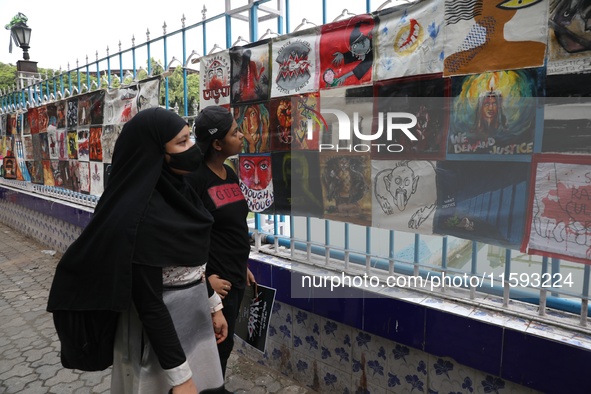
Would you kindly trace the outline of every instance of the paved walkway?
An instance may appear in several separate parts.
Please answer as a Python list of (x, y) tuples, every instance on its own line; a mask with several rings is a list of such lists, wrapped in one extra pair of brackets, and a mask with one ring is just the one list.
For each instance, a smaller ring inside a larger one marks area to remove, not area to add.
[[(63, 369), (59, 360), (59, 342), (53, 326), (51, 315), (45, 311), (47, 296), (58, 258), (53, 251), (0, 223), (0, 394), (16, 393), (23, 394), (33, 394), (54, 393), (58, 394), (109, 393), (110, 381), (110, 370), (99, 372), (85, 372)], [(228, 389), (237, 393), (277, 393), (281, 394), (294, 393), (302, 394), (315, 392), (265, 367), (234, 353), (229, 361), (226, 380)]]

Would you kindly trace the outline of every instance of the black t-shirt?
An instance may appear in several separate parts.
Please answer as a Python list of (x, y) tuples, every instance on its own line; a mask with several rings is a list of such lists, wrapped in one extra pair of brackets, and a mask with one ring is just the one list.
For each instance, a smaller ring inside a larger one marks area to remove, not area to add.
[(206, 164), (202, 164), (193, 179), (195, 179), (194, 186), (201, 199), (214, 218), (211, 234), (211, 240), (206, 275), (216, 274), (232, 283), (233, 287), (241, 289), (245, 287), (247, 264), (250, 251), (250, 242), (248, 233), (247, 216), (249, 212), (247, 204), (239, 186), (239, 180), (236, 174), (229, 166), (225, 165), (227, 176), (224, 181), (213, 173)]

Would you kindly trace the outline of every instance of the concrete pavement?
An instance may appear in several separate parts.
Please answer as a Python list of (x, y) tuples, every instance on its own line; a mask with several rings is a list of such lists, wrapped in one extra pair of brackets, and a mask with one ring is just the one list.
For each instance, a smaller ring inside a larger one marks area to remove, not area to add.
[[(52, 316), (45, 311), (47, 297), (52, 278), (59, 256), (54, 251), (0, 223), (0, 394), (18, 393), (23, 394), (38, 394), (51, 393), (62, 394), (109, 393), (110, 381), (110, 369), (100, 372), (83, 372), (65, 369), (61, 365), (59, 359), (59, 342), (53, 326)], [(258, 364), (239, 354), (232, 354), (228, 364), (227, 375), (227, 389), (236, 393), (261, 393), (296, 394), (314, 393), (314, 391), (295, 382), (276, 372)]]

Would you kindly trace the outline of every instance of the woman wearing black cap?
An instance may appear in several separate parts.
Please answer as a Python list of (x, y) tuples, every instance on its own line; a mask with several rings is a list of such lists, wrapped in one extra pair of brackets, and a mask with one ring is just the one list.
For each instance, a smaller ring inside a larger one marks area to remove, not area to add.
[[(141, 111), (125, 124), (115, 146), (110, 177), (90, 222), (76, 241), (69, 247), (58, 264), (48, 301), (48, 311), (53, 312), (57, 330), (62, 346), (61, 356), (64, 367), (88, 370), (102, 370), (113, 364), (111, 394), (145, 394), (223, 392), (223, 378), (217, 356), (216, 339), (223, 341), (228, 331), (223, 315), (209, 303), (206, 286), (202, 278), (206, 261), (212, 218), (198, 197), (184, 179), (184, 175), (197, 169), (202, 160), (201, 152), (190, 139), (190, 128), (180, 116), (161, 108), (152, 108)], [(63, 319), (73, 315), (71, 311), (96, 316), (101, 313), (105, 320), (115, 317), (117, 331), (114, 337), (114, 351), (99, 359), (88, 348), (100, 349), (104, 342), (100, 336), (94, 343), (84, 335), (81, 342), (72, 341), (71, 324)]]
[(247, 265), (250, 249), (247, 221), (248, 207), (239, 185), (238, 177), (231, 167), (223, 163), (227, 158), (243, 151), (243, 137), (231, 113), (225, 108), (218, 106), (208, 106), (201, 111), (194, 124), (194, 131), (199, 145), (204, 155), (204, 163), (194, 175), (189, 175), (199, 196), (214, 218), (206, 275), (212, 288), (223, 300), (223, 312), (228, 324), (228, 336), (226, 340), (218, 344), (218, 348), (223, 374), (234, 343), (233, 337), (238, 310), (246, 287), (256, 282)]

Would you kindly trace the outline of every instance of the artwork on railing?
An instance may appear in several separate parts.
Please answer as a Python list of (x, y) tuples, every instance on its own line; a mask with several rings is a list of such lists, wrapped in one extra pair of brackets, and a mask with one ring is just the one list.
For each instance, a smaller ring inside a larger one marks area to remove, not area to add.
[[(200, 106), (223, 105), (231, 110), (244, 137), (244, 148), (236, 164), (242, 190), (253, 212), (302, 215), (420, 234), (450, 235), (500, 246), (588, 262), (591, 248), (590, 220), (585, 220), (588, 174), (591, 163), (591, 89), (591, 38), (586, 28), (590, 19), (583, 3), (569, 0), (496, 1), (470, 0), (427, 0), (401, 5), (213, 53), (200, 57)], [(0, 155), (16, 157), (17, 179), (101, 195), (120, 126), (143, 108), (158, 105), (159, 77), (113, 90), (99, 90), (0, 115)]]
[(522, 249), (530, 253), (550, 256), (589, 264), (591, 260), (591, 163), (588, 156), (562, 155), (535, 155), (533, 163), (533, 184), (530, 201), (531, 209), (528, 222), (528, 231)]
[(548, 0), (518, 2), (477, 0), (445, 0), (445, 17), (444, 72), (446, 76), (543, 66), (545, 57), (548, 34)]
[(105, 167), (110, 164), (115, 140), (123, 124), (130, 119), (141, 109), (158, 105), (160, 78), (156, 77), (132, 85), (110, 90), (99, 90), (73, 96), (54, 102), (30, 108), (25, 112), (3, 116), (3, 142), (10, 136), (9, 148), (2, 152), (3, 156), (8, 156), (8, 151), (16, 153), (16, 179), (37, 184), (62, 188), (85, 194), (101, 195), (104, 188), (105, 178)]

